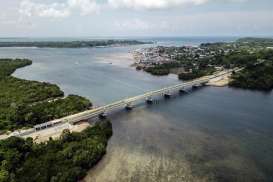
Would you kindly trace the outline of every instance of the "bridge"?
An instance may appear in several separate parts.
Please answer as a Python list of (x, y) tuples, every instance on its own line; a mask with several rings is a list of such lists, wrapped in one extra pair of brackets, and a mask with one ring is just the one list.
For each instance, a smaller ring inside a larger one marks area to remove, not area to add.
[(135, 103), (141, 101), (146, 101), (148, 105), (153, 103), (153, 97), (162, 95), (166, 98), (170, 98), (173, 93), (176, 92), (185, 92), (185, 89), (192, 87), (193, 88), (199, 87), (203, 86), (211, 80), (218, 78), (220, 78), (229, 74), (234, 71), (239, 71), (242, 69), (231, 69), (233, 70), (228, 70), (208, 76), (197, 79), (172, 86), (167, 87), (157, 90), (147, 92), (141, 95), (140, 95), (133, 97), (124, 99), (107, 105), (92, 109), (76, 114), (59, 119), (41, 124), (35, 126), (34, 129), (35, 131), (63, 123), (76, 124), (74, 123), (96, 117), (105, 118), (107, 114), (108, 113), (117, 109), (122, 108), (129, 110), (133, 109), (134, 102)]
[(229, 75), (233, 72), (237, 72), (242, 70), (244, 68), (238, 68), (234, 69), (227, 70), (197, 79), (172, 86), (167, 87), (157, 90), (147, 92), (141, 95), (136, 96), (118, 101), (107, 105), (95, 108), (79, 113), (62, 118), (51, 121), (37, 125), (30, 129), (14, 131), (14, 132), (6, 136), (0, 138), (3, 139), (13, 136), (23, 137), (28, 136), (40, 130), (48, 128), (61, 128), (64, 126), (77, 124), (75, 123), (97, 117), (104, 118), (108, 115), (106, 114), (116, 110), (122, 108), (129, 110), (133, 109), (135, 103), (142, 101), (146, 101), (147, 104), (153, 104), (153, 98), (157, 96), (163, 96), (167, 99), (171, 97), (175, 92), (179, 92), (183, 93), (186, 92), (186, 89), (200, 87), (206, 85), (210, 81), (220, 79)]

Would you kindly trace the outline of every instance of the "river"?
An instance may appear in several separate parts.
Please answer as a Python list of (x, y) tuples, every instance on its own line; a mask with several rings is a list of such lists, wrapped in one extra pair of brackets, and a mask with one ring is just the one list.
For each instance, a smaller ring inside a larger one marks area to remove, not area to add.
[[(268, 93), (242, 90), (225, 87), (221, 88), (206, 87), (182, 96), (176, 95), (170, 100), (159, 99), (156, 104), (149, 106), (141, 104), (131, 112), (121, 111), (110, 116), (113, 124), (114, 134), (109, 142), (107, 153), (101, 162), (89, 172), (84, 181), (89, 182), (114, 182), (141, 181), (163, 182), (168, 181), (172, 182), (189, 181), (273, 181), (273, 93)], [(76, 94), (87, 97), (97, 106), (103, 105), (124, 98), (137, 95), (147, 91), (179, 83), (175, 74), (163, 77), (155, 77), (141, 71), (137, 71), (130, 66), (133, 62), (130, 52), (144, 46), (128, 46), (130, 47), (102, 48), (60, 49), (42, 48), (0, 48), (0, 57), (28, 58), (33, 60), (33, 65), (17, 70), (14, 75), (18, 77), (32, 80), (45, 81), (58, 84), (66, 94)], [(172, 39), (158, 39), (158, 45), (196, 45), (207, 40), (200, 39), (176, 41)], [(208, 39), (214, 42), (220, 39)]]

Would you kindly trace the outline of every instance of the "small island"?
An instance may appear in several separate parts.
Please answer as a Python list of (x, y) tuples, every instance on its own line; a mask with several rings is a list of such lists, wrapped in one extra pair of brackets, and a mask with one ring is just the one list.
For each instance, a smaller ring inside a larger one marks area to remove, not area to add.
[[(105, 154), (108, 140), (112, 135), (112, 126), (110, 121), (105, 119), (87, 128), (81, 132), (71, 132), (65, 129), (58, 139), (49, 138), (46, 142), (38, 142), (31, 138), (24, 139), (13, 136), (0, 141), (0, 181), (3, 182), (37, 182), (60, 181), (58, 182), (78, 181), (84, 177), (87, 171), (95, 165)], [(23, 59), (0, 59), (0, 130), (2, 134), (8, 132), (18, 129), (33, 127), (34, 125), (73, 114), (90, 109), (93, 105), (88, 99), (75, 95), (70, 95), (64, 98), (64, 94), (57, 85), (21, 79), (11, 76), (16, 69), (33, 64), (31, 60)]]
[(273, 39), (267, 38), (242, 38), (234, 42), (226, 43), (222, 42), (216, 43), (204, 43), (199, 46), (167, 47), (160, 46), (151, 48), (145, 48), (134, 52), (134, 56), (136, 60), (134, 65), (137, 70), (143, 70), (154, 75), (160, 76), (172, 73), (177, 75), (180, 80), (186, 81), (195, 79), (228, 69), (239, 67), (244, 68), (241, 72), (233, 73), (229, 82), (229, 86), (248, 89), (267, 90), (272, 90), (273, 86), (273, 71), (272, 67), (273, 59)]

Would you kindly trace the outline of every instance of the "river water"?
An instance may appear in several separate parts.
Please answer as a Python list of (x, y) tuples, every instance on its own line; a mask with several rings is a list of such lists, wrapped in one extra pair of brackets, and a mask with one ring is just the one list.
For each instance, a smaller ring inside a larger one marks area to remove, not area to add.
[[(221, 88), (207, 87), (182, 96), (176, 95), (170, 100), (158, 99), (157, 104), (150, 106), (143, 104), (138, 105), (132, 112), (121, 111), (110, 116), (113, 122), (114, 134), (109, 142), (107, 153), (101, 162), (89, 172), (84, 181), (89, 182), (114, 182), (141, 181), (163, 182), (168, 181), (172, 182), (189, 181), (273, 181), (273, 93), (268, 93), (249, 91), (225, 87)], [(58, 84), (66, 94), (76, 94), (87, 97), (97, 106), (106, 104), (124, 98), (137, 95), (147, 91), (178, 83), (177, 77), (173, 75), (162, 77), (155, 77), (141, 71), (137, 71), (130, 66), (133, 62), (130, 52), (144, 46), (129, 46), (129, 47), (78, 49), (0, 48), (0, 57), (28, 58), (33, 60), (33, 65), (17, 70), (14, 75), (18, 77), (32, 80), (45, 81)], [(195, 45), (205, 41), (203, 40), (183, 40), (179, 41), (162, 39), (158, 41), (160, 45), (178, 45), (182, 44)], [(218, 38), (210, 41), (219, 41)]]

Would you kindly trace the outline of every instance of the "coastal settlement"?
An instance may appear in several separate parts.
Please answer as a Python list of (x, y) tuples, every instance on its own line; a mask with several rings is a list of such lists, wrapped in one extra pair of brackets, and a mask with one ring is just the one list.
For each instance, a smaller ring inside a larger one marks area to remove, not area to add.
[[(177, 74), (179, 79), (185, 81), (194, 79), (205, 76), (228, 69), (238, 67), (245, 67), (247, 71), (252, 70), (253, 74), (257, 74), (257, 72), (250, 67), (262, 67), (270, 70), (272, 65), (273, 39), (259, 38), (241, 38), (234, 42), (204, 43), (198, 46), (167, 47), (161, 46), (139, 49), (134, 52), (135, 63), (133, 65), (138, 70), (143, 70), (154, 75), (163, 76), (161, 75)], [(265, 75), (263, 85), (255, 86), (254, 81), (246, 81), (252, 78), (251, 74), (243, 80), (237, 76), (241, 74), (246, 74), (244, 70), (243, 72), (235, 74), (235, 73), (218, 81), (211, 85), (220, 86), (231, 85), (245, 88), (270, 89), (273, 87), (272, 75), (268, 72), (271, 77)], [(242, 84), (237, 84), (239, 79)]]

